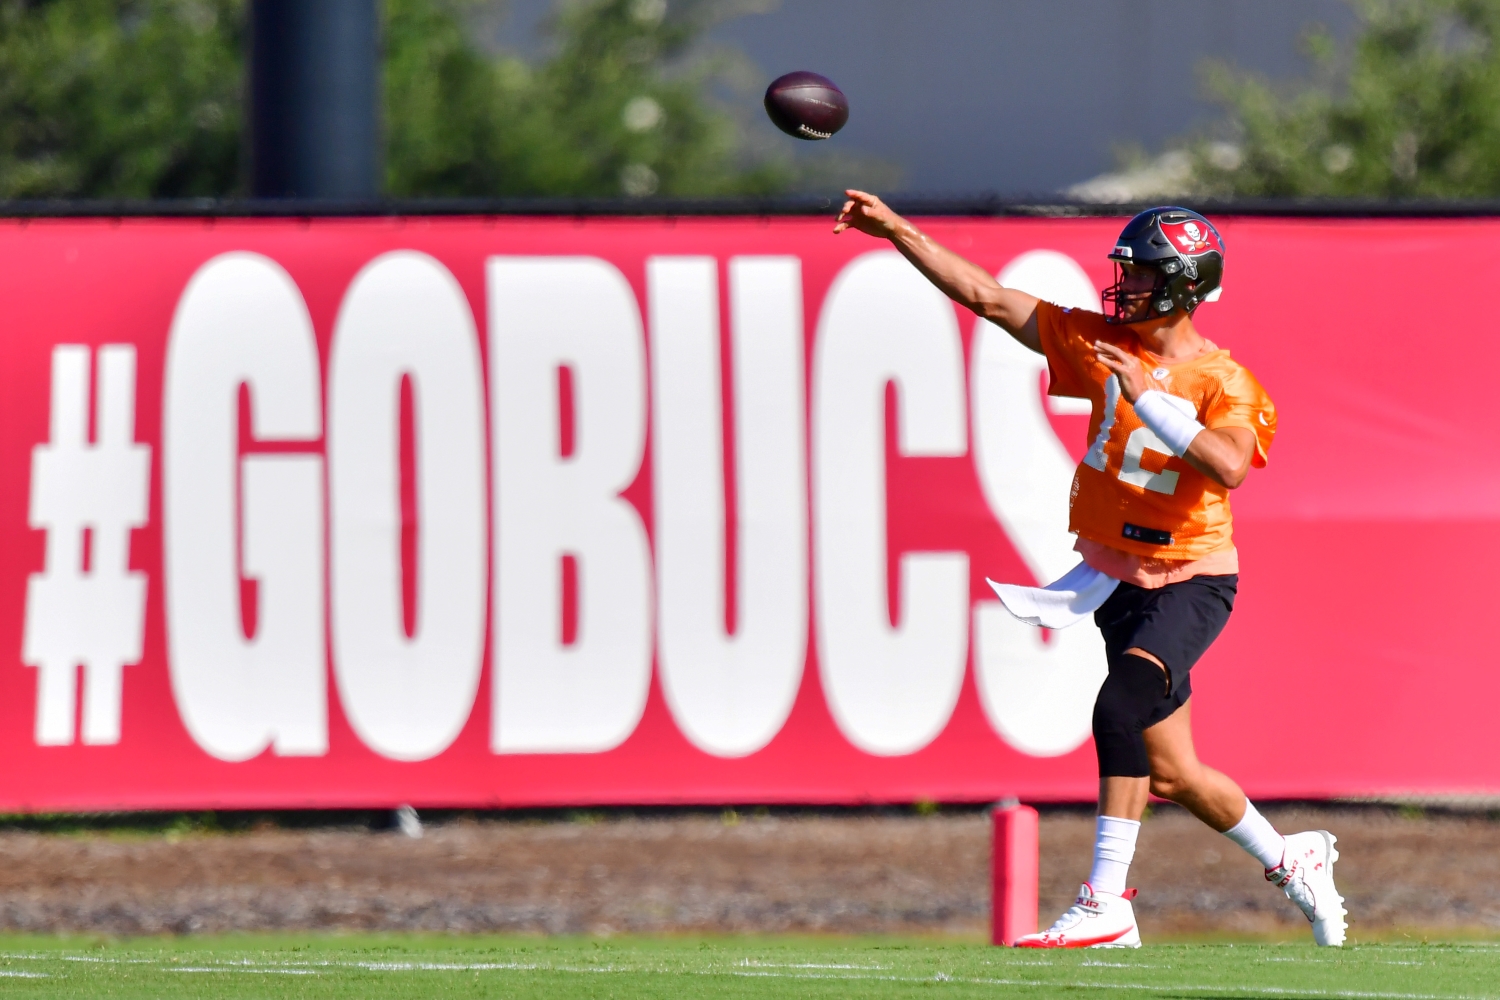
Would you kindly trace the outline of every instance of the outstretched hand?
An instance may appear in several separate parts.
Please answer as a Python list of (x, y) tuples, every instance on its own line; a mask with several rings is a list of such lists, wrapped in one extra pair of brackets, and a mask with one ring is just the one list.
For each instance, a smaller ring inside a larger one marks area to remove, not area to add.
[(844, 204), (833, 230), (835, 235), (852, 228), (878, 238), (891, 238), (894, 234), (902, 219), (875, 195), (849, 188), (846, 192), (848, 199)]
[(939, 244), (894, 211), (875, 195), (855, 189), (849, 189), (833, 230), (834, 235), (854, 229), (871, 236), (888, 240), (922, 275), (955, 302), (1005, 329), (1030, 351), (1042, 352), (1036, 317), (1038, 299), (1023, 292), (1002, 287), (991, 273)]

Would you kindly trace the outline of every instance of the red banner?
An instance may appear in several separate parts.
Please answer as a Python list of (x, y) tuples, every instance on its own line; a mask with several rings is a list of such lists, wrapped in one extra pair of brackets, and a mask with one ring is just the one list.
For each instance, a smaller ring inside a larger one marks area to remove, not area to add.
[[(0, 221), (6, 356), (0, 398), (0, 650), (0, 810), (956, 800), (1086, 800), (1096, 791), (1088, 712), (1103, 671), (1102, 643), (1090, 624), (1043, 634), (1006, 616), (983, 580), (1047, 583), (1077, 562), (1066, 529), (1067, 490), (1088, 420), (1071, 402), (1046, 398), (1042, 360), (950, 304), (886, 246), (815, 219), (398, 219), (373, 221)], [(1500, 759), (1488, 745), (1500, 674), (1487, 632), (1500, 587), (1485, 569), (1500, 556), (1500, 470), (1489, 428), (1493, 398), (1445, 375), (1451, 361), (1485, 377), (1500, 349), (1474, 291), (1500, 282), (1500, 221), (1220, 221), (1228, 252), (1224, 298), (1199, 310), (1199, 328), (1253, 370), (1277, 402), (1282, 427), (1268, 465), (1233, 496), (1243, 576), (1233, 621), (1193, 674), (1199, 754), (1260, 797), (1500, 793)], [(1096, 309), (1118, 220), (929, 220), (931, 234), (1014, 285), (1067, 305)]]

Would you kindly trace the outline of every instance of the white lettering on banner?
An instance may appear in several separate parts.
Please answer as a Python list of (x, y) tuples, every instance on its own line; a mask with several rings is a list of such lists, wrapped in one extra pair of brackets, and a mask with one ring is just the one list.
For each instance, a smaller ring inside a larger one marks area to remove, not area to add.
[(853, 260), (837, 277), (824, 304), (814, 356), (813, 454), (818, 652), (828, 704), (841, 730), (859, 749), (882, 755), (909, 754), (930, 742), (945, 726), (958, 697), (967, 660), (969, 587), (966, 553), (905, 553), (900, 562), (900, 625), (891, 625), (887, 594), (884, 401), (888, 382), (897, 386), (899, 447), (903, 455), (960, 456), (967, 447), (962, 347), (952, 305), (897, 253), (876, 251)]
[[(643, 456), (646, 425), (645, 356), (640, 312), (630, 285), (615, 267), (597, 258), (493, 257), (488, 262), (490, 378), (495, 516), (495, 657), (492, 747), (498, 753), (604, 752), (625, 740), (641, 718), (649, 688), (652, 653), (651, 552), (636, 508), (618, 495), (636, 478)], [(563, 557), (572, 556), (577, 566), (577, 630), (572, 643), (563, 643)], [(568, 456), (561, 455), (560, 370), (566, 366), (572, 375), (574, 447)]]
[[(1046, 358), (1023, 347), (1001, 329), (981, 319), (975, 327), (971, 398), (975, 441), (974, 455), (985, 499), (1039, 585), (1055, 580), (1079, 562), (1068, 527), (1069, 494), (1075, 465), (1046, 418), (1039, 389)], [(1106, 673), (1103, 640), (1091, 622), (1053, 632), (1045, 643), (1041, 630), (1015, 620), (998, 601), (980, 601), (974, 610), (976, 676), (982, 703), (994, 729), (1013, 747), (1032, 756), (1060, 755), (1077, 748), (1089, 735), (1093, 701)], [(1089, 310), (1098, 299), (1092, 284), (1076, 262), (1059, 252), (1036, 250), (1017, 257), (998, 277), (1002, 284), (1068, 307)]]
[[(306, 454), (237, 456), (239, 386), (249, 386), (253, 435), (259, 440), (315, 441), (322, 432), (320, 366), (310, 318), (298, 287), (279, 265), (257, 254), (229, 253), (206, 262), (189, 281), (178, 304), (167, 346), (163, 408), (164, 565), (170, 677), (179, 713), (193, 739), (212, 756), (231, 761), (253, 758), (269, 745), (281, 755), (319, 755), (327, 750), (322, 474), (321, 458)], [(240, 600), (240, 573), (256, 580), (258, 613), (254, 636), (245, 636)]]
[[(483, 387), (479, 346), (473, 317), (460, 285), (443, 265), (425, 254), (397, 250), (374, 259), (352, 281), (337, 318), (330, 358), (328, 448), (331, 527), (331, 620), (335, 671), (342, 705), (354, 729), (371, 749), (394, 760), (421, 760), (441, 753), (457, 737), (471, 713), (481, 674), (484, 644), (487, 547)], [(410, 637), (404, 625), (401, 544), (400, 402), (403, 377), (410, 378), (413, 403), (418, 544), (414, 571), (416, 616)]]
[(736, 582), (738, 613), (734, 635), (726, 634), (726, 521), (717, 261), (708, 257), (662, 257), (647, 261), (653, 374), (655, 538), (658, 578), (659, 658), (664, 695), (680, 728), (697, 747), (721, 756), (742, 756), (766, 746), (782, 726), (796, 697), (806, 655), (807, 577), (801, 262), (792, 257), (736, 257), (729, 263), (733, 416), (738, 524)]
[(40, 746), (73, 744), (78, 665), (84, 666), (82, 739), (85, 744), (112, 744), (120, 742), (123, 667), (141, 659), (146, 593), (146, 576), (129, 570), (130, 529), (146, 525), (151, 448), (134, 442), (135, 347), (111, 344), (100, 349), (96, 406), (96, 442), (88, 444), (90, 348), (67, 345), (53, 348), (49, 442), (33, 448), (29, 525), (47, 531), (44, 570), (28, 578), (23, 641), (23, 662), (38, 668), (35, 740)]

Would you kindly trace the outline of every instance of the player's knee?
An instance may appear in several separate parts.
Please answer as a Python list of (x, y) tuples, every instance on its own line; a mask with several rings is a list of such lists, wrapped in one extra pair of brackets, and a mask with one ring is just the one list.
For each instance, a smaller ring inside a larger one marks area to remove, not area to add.
[(1151, 773), (1150, 790), (1152, 795), (1172, 801), (1180, 801), (1202, 785), (1204, 780), (1204, 769), (1194, 756), (1189, 755), (1186, 759), (1164, 759), (1158, 755), (1153, 755), (1151, 761)]
[(1147, 777), (1150, 771), (1143, 733), (1142, 715), (1127, 686), (1112, 673), (1101, 687), (1094, 709), (1092, 726), (1101, 777)]
[(1096, 738), (1102, 735), (1141, 734), (1143, 730), (1140, 712), (1127, 687), (1112, 673), (1100, 688), (1093, 711), (1092, 726)]
[(1155, 796), (1170, 801), (1176, 801), (1191, 785), (1180, 772), (1157, 773), (1154, 770), (1150, 777), (1150, 793)]
[(1151, 772), (1143, 732), (1163, 697), (1163, 675), (1160, 667), (1140, 657), (1127, 655), (1119, 658), (1101, 687), (1095, 703), (1092, 728), (1098, 756), (1101, 777), (1148, 777)]
[(1150, 791), (1155, 796), (1180, 803), (1195, 795), (1196, 790), (1202, 786), (1206, 777), (1206, 770), (1193, 753), (1190, 745), (1163, 745), (1163, 741), (1148, 741), (1148, 754), (1151, 765)]

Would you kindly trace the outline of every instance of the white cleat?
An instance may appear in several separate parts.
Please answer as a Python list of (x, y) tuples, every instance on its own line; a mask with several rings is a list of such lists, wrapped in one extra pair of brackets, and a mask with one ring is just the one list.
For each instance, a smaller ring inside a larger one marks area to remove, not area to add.
[(1333, 879), (1333, 865), (1340, 857), (1335, 845), (1337, 838), (1325, 831), (1308, 831), (1287, 836), (1282, 865), (1265, 871), (1266, 879), (1284, 890), (1288, 898), (1297, 904), (1312, 925), (1315, 943), (1320, 946), (1343, 946), (1346, 934), (1346, 911)]
[(1130, 900), (1136, 896), (1136, 889), (1130, 889), (1122, 896), (1094, 892), (1090, 885), (1084, 883), (1075, 902), (1047, 931), (1023, 936), (1014, 942), (1014, 947), (1031, 948), (1140, 948), (1141, 941)]

